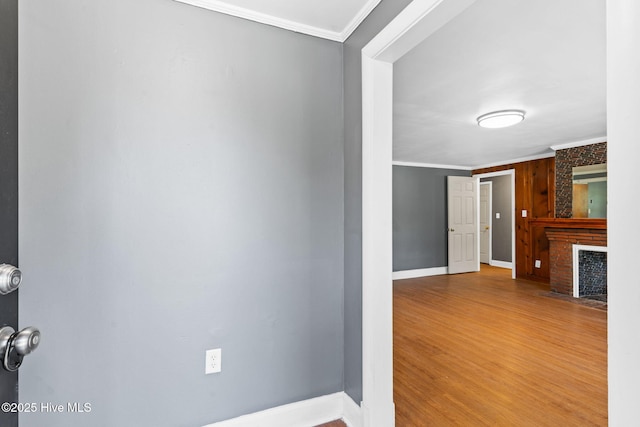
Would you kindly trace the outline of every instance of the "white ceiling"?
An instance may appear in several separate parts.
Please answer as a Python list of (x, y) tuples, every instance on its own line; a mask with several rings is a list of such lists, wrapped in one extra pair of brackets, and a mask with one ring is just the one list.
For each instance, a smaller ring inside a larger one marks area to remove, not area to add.
[(382, 0), (175, 0), (185, 3), (263, 23), (314, 36), (342, 42), (348, 37), (375, 7)]
[[(553, 152), (549, 147), (587, 140), (606, 141), (605, 38), (605, 0), (478, 0), (475, 4), (394, 64), (394, 161), (474, 167), (539, 156)], [(526, 119), (516, 126), (502, 129), (485, 129), (477, 126), (476, 119), (481, 114), (502, 109), (519, 109), (527, 111)]]

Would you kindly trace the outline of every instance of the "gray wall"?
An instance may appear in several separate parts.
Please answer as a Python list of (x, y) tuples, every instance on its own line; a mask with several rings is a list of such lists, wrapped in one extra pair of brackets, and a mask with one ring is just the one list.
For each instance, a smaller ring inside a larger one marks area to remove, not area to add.
[(444, 267), (448, 265), (447, 244), (447, 176), (471, 176), (470, 171), (401, 166), (393, 166), (393, 271), (398, 271), (439, 267)]
[[(488, 178), (482, 178), (481, 182), (492, 181), (492, 260), (507, 262), (512, 262), (512, 231), (513, 211), (511, 199), (512, 195), (511, 182), (511, 176), (506, 175)], [(500, 218), (496, 219), (496, 213), (500, 213)]]
[[(344, 207), (343, 186), (342, 45), (219, 14), (168, 0), (34, 0), (21, 3), (20, 202), (20, 255), (25, 275), (20, 305), (21, 321), (41, 327), (43, 342), (20, 371), (20, 390), (22, 402), (91, 402), (92, 412), (83, 414), (22, 414), (20, 426), (197, 426), (283, 404), (343, 390)], [(222, 347), (222, 373), (204, 376), (205, 349)]]
[(607, 218), (607, 181), (600, 181), (598, 182), (592, 182), (588, 184), (589, 211), (589, 218)]
[(409, 4), (412, 0), (382, 0), (367, 18), (347, 40), (344, 44), (344, 120), (345, 130), (344, 153), (345, 243), (345, 271), (344, 275), (345, 297), (345, 391), (357, 402), (362, 401), (362, 220), (362, 106), (361, 49), (401, 11)]

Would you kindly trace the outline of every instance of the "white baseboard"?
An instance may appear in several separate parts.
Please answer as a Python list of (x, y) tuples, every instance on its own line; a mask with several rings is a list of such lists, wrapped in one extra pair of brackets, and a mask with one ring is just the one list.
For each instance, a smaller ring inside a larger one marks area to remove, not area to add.
[(362, 427), (362, 417), (360, 408), (344, 391), (332, 394), (272, 408), (235, 418), (206, 425), (205, 427), (311, 427), (342, 418), (349, 427)]
[(502, 268), (508, 269), (512, 269), (512, 262), (508, 262), (493, 260), (491, 260), (489, 264), (489, 265)]
[(415, 278), (431, 276), (440, 275), (444, 275), (448, 274), (448, 267), (434, 267), (436, 268), (417, 269), (413, 270), (397, 271), (392, 273), (392, 280), (398, 280)]
[(361, 408), (350, 396), (343, 392), (343, 413), (342, 420), (346, 423), (348, 427), (363, 427), (364, 425), (363, 417)]

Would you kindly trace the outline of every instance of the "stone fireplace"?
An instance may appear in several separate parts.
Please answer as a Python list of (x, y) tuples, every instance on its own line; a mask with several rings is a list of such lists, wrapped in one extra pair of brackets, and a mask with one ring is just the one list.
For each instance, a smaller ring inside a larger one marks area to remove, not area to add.
[[(593, 165), (607, 164), (607, 142), (593, 144), (557, 150), (555, 161), (555, 218), (541, 218), (531, 219), (530, 223), (533, 228), (544, 229), (543, 235), (548, 243), (550, 291), (581, 298), (589, 293), (601, 295), (606, 292), (607, 257), (607, 218), (582, 218), (572, 213), (573, 191), (573, 172), (575, 168)], [(538, 246), (544, 246), (544, 241)]]
[(603, 246), (596, 246), (573, 244), (573, 296), (577, 298), (591, 298), (606, 301), (607, 289), (607, 248)]
[(558, 150), (556, 153), (556, 179), (555, 216), (558, 218), (570, 218), (573, 216), (572, 211), (572, 202), (573, 198), (572, 181), (573, 181), (572, 172), (573, 168), (579, 166), (602, 164), (607, 162), (607, 142), (600, 143)]

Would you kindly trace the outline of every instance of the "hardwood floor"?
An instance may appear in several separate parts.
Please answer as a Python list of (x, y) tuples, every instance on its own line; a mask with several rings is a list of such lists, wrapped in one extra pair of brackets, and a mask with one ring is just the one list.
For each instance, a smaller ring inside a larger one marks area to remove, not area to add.
[(396, 408), (396, 427), (445, 426), (607, 426), (607, 315), (604, 311), (546, 296), (548, 285), (522, 280), (511, 280), (511, 271), (483, 265), (481, 273), (474, 273), (394, 281), (394, 397)]

